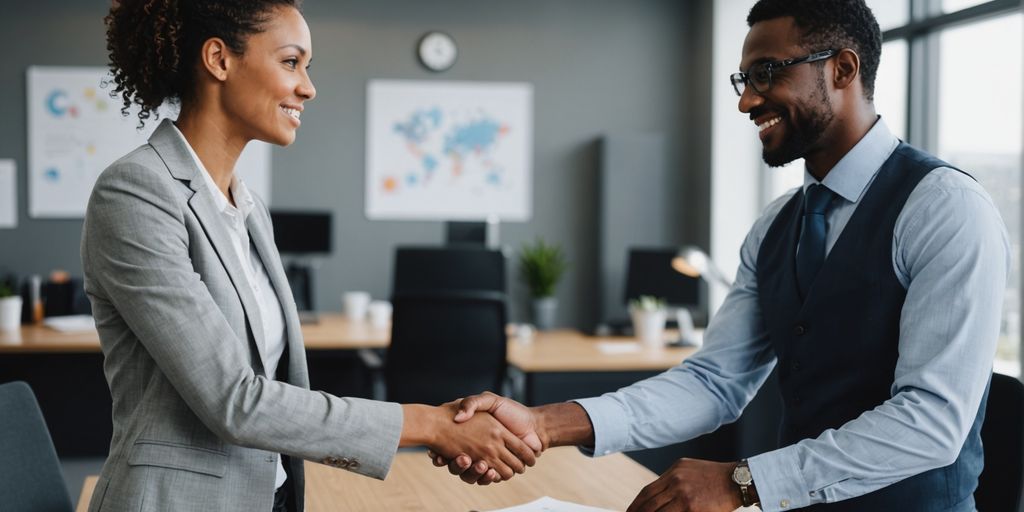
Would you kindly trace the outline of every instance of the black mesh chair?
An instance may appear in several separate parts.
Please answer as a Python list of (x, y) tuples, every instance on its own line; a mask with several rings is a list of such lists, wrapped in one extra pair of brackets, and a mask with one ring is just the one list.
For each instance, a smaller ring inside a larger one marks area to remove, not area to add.
[(399, 247), (396, 251), (392, 288), (392, 294), (412, 292), (423, 293), (447, 290), (506, 292), (505, 259), (501, 251), (482, 248), (458, 246), (460, 247)]
[(421, 403), (436, 405), (483, 391), (492, 391), (500, 394), (506, 371), (506, 310), (504, 294), (485, 291), (439, 291), (430, 293), (396, 293), (392, 300), (394, 304), (391, 341), (388, 348), (384, 371), (387, 400), (404, 403)]
[(0, 385), (0, 462), (0, 509), (23, 511), (72, 511), (72, 506), (54, 447), (38, 404), (31, 389), (25, 382), (18, 381)]
[(1016, 512), (1020, 508), (1024, 475), (1024, 385), (1016, 378), (999, 374), (993, 374), (981, 436), (983, 444), (985, 465), (975, 492), (976, 509), (982, 512)]

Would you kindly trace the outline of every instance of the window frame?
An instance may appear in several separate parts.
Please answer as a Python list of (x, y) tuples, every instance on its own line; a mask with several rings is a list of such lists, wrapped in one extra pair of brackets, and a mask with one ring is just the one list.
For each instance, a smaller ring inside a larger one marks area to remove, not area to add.
[[(1024, 0), (993, 0), (957, 11), (948, 13), (942, 12), (942, 0), (908, 0), (910, 4), (910, 17), (906, 24), (882, 31), (883, 44), (891, 41), (906, 40), (908, 47), (906, 106), (905, 118), (908, 125), (904, 127), (908, 142), (933, 153), (938, 149), (938, 113), (939, 93), (937, 88), (940, 63), (940, 34), (944, 30), (959, 26), (981, 22), (1003, 16), (1024, 12)], [(1018, 355), (1020, 367), (1018, 378), (1024, 377), (1024, 331), (1018, 338)], [(1021, 315), (1024, 319), (1024, 272), (1018, 285), (1021, 295)], [(1024, 262), (1024, 244), (1021, 244), (1021, 252), (1013, 256)], [(1020, 167), (1024, 170), (1024, 150)]]

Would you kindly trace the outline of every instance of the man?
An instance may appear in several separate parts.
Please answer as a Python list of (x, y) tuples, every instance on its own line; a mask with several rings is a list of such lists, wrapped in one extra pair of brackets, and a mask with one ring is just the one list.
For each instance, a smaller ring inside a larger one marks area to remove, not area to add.
[[(667, 510), (724, 511), (758, 502), (765, 512), (798, 508), (869, 511), (974, 511), (973, 493), (984, 461), (979, 436), (999, 328), (1001, 303), (1010, 260), (1006, 230), (990, 198), (970, 176), (896, 139), (875, 112), (872, 96), (882, 43), (877, 22), (862, 0), (759, 0), (750, 12), (739, 72), (730, 77), (739, 97), (739, 109), (758, 125), (764, 160), (772, 167), (805, 158), (805, 185), (772, 203), (750, 231), (742, 247), (736, 283), (706, 331), (704, 348), (675, 369), (601, 397), (530, 408), (488, 393), (464, 399), (456, 421), (464, 421), (476, 410), (488, 410), (524, 439), (537, 435), (543, 446), (578, 445), (597, 454), (659, 446), (692, 438), (735, 420), (775, 366), (784, 402), (780, 448), (739, 462), (720, 463), (683, 458), (637, 496), (629, 511)], [(486, 468), (460, 456), (448, 465), (466, 481), (490, 483)]]

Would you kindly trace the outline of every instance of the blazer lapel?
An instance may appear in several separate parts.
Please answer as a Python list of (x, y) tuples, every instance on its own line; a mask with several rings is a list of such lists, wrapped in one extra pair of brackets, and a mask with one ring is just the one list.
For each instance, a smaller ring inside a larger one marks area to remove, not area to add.
[[(291, 290), (276, 248), (270, 235), (272, 227), (263, 225), (260, 221), (262, 216), (255, 211), (247, 217), (247, 229), (266, 270), (282, 308), (282, 313), (285, 320), (287, 343), (289, 354), (288, 382), (296, 386), (309, 387), (304, 361), (305, 350), (300, 323)], [(257, 207), (262, 214), (262, 203)]]
[(257, 300), (241, 266), (241, 260), (221, 217), (223, 213), (218, 210), (211, 191), (205, 184), (203, 177), (197, 173), (204, 172), (197, 167), (183, 140), (176, 134), (170, 120), (165, 119), (154, 132), (149, 141), (167, 166), (171, 174), (177, 179), (189, 182), (189, 187), (195, 192), (188, 202), (190, 207), (198, 219), (228, 274), (240, 299), (264, 374), (267, 368), (265, 351), (266, 343)]

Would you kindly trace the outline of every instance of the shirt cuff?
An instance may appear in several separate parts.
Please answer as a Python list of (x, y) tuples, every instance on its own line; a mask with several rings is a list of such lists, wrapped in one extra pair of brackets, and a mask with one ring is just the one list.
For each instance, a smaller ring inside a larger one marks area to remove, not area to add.
[(796, 444), (749, 458), (748, 463), (760, 501), (760, 506), (763, 512), (787, 511), (823, 502), (824, 498), (820, 492), (809, 491), (801, 473)]
[(585, 447), (580, 447), (581, 452), (589, 456), (601, 456), (623, 451), (629, 439), (629, 426), (628, 411), (624, 410), (617, 401), (604, 397), (573, 400), (584, 408), (590, 419), (594, 432), (595, 444), (593, 448)]

